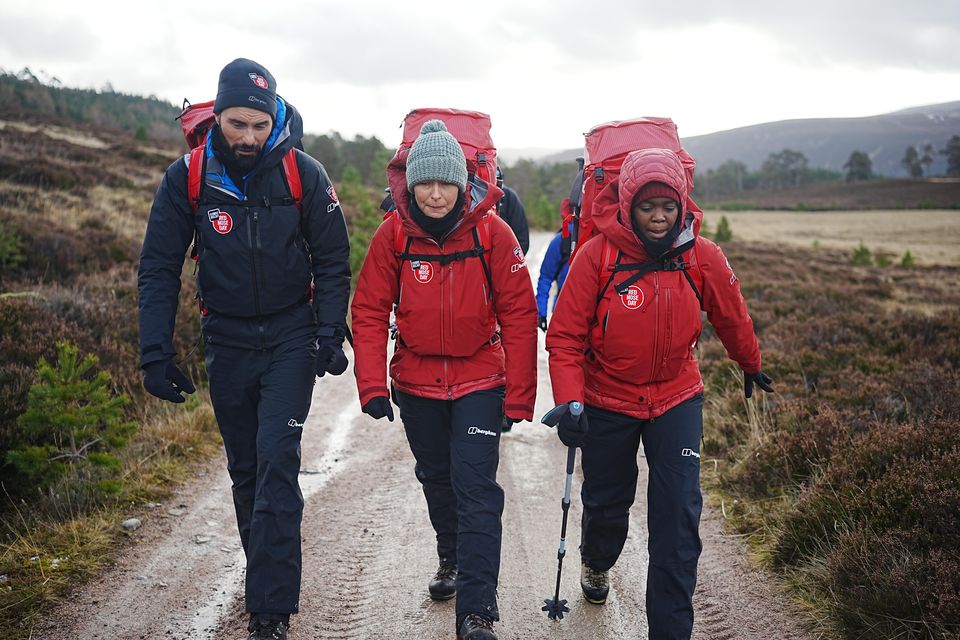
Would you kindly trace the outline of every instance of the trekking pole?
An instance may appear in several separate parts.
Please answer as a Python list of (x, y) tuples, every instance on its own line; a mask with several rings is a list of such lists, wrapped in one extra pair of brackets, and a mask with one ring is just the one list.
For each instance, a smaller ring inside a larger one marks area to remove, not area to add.
[[(543, 600), (545, 604), (542, 608), (551, 620), (563, 619), (565, 613), (571, 610), (566, 606), (567, 600), (559, 598), (562, 566), (566, 551), (566, 533), (571, 496), (572, 483), (576, 454), (576, 447), (570, 446), (567, 453), (565, 487), (562, 502), (562, 522), (560, 540), (558, 552), (558, 565), (554, 597)], [(567, 404), (559, 405), (549, 412), (543, 417), (542, 422), (552, 427), (556, 425), (567, 410), (575, 417), (579, 417), (583, 410), (583, 405), (577, 401)]]

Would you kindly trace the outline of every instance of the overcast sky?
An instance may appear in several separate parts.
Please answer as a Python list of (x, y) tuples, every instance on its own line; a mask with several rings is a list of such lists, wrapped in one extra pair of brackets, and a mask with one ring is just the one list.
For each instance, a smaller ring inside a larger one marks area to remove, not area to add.
[(302, 112), (307, 132), (376, 135), (389, 147), (399, 144), (401, 119), (412, 107), (441, 106), (480, 110), (492, 115), (494, 140), (499, 148), (572, 148), (582, 145), (582, 133), (596, 123), (648, 115), (673, 117), (683, 137), (788, 118), (865, 116), (926, 104), (960, 100), (960, 3), (955, 0), (807, 0), (782, 3), (752, 0), (651, 2), (640, 0), (488, 0), (473, 3), (433, 0), (243, 1), (178, 3), (26, 0), (0, 0), (0, 69), (43, 71), (71, 87), (100, 88), (109, 82), (117, 91), (156, 96), (178, 104), (185, 96), (196, 102), (213, 98), (220, 68), (235, 57), (249, 57), (268, 67), (277, 80), (279, 93)]

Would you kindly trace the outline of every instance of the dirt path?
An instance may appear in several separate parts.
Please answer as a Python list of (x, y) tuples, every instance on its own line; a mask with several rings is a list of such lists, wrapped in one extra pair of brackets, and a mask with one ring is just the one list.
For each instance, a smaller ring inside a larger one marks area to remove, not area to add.
[[(304, 429), (302, 486), (306, 504), (303, 523), (303, 584), (300, 614), (294, 618), (290, 639), (453, 638), (454, 602), (435, 603), (426, 595), (426, 583), (436, 567), (435, 541), (401, 425), (372, 420), (360, 413), (352, 376), (321, 379), (315, 390), (313, 409)], [(33, 638), (54, 640), (124, 638), (246, 638), (242, 599), (243, 566), (224, 461), (218, 458), (195, 481), (151, 515), (118, 565), (71, 597), (36, 626)], [(501, 623), (496, 627), (500, 638), (647, 638), (643, 608), (646, 556), (644, 517), (645, 474), (643, 462), (631, 532), (618, 565), (612, 571), (612, 595), (603, 608), (584, 603), (579, 590), (579, 504), (573, 500), (561, 596), (570, 600), (571, 613), (561, 621), (549, 621), (539, 608), (552, 593), (555, 577), (565, 450), (549, 428), (523, 422), (502, 438), (499, 479), (506, 492), (500, 595)], [(801, 640), (809, 638), (785, 612), (788, 601), (777, 595), (763, 575), (749, 568), (740, 539), (723, 535), (720, 515), (706, 510), (701, 530), (704, 546), (695, 601), (696, 615), (694, 638), (702, 640), (758, 640), (772, 637)], [(541, 350), (537, 416), (552, 407), (545, 351)], [(530, 261), (534, 278), (549, 234), (533, 233)]]

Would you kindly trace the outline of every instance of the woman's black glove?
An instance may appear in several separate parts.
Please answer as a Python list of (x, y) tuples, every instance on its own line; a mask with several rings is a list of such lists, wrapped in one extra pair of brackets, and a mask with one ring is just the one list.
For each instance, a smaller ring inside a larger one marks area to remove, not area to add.
[(581, 447), (589, 430), (587, 417), (585, 412), (577, 416), (573, 415), (569, 410), (561, 416), (557, 425), (558, 435), (562, 443), (569, 447)]
[(144, 374), (143, 386), (152, 396), (175, 403), (182, 403), (186, 400), (180, 393), (185, 392), (191, 394), (195, 392), (196, 388), (190, 379), (171, 360), (162, 360), (143, 366)]
[(744, 394), (746, 399), (752, 397), (754, 383), (761, 389), (766, 392), (775, 392), (771, 384), (773, 381), (771, 377), (761, 371), (752, 374), (744, 371)]
[(341, 375), (346, 369), (348, 365), (348, 360), (342, 348), (342, 338), (320, 338), (318, 341), (318, 347), (316, 365), (316, 375), (321, 378), (327, 373), (334, 375)]
[(548, 327), (547, 323), (547, 319), (546, 316), (539, 316), (538, 319), (538, 326), (542, 331), (546, 332)]
[(388, 398), (383, 396), (379, 396), (368, 401), (362, 408), (363, 413), (368, 415), (375, 419), (380, 419), (386, 416), (391, 423), (394, 419), (394, 413), (390, 402)]

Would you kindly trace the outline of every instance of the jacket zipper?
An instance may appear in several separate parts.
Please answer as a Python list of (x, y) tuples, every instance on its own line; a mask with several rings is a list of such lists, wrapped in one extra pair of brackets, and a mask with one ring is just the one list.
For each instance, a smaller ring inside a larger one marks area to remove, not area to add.
[(652, 379), (658, 371), (657, 366), (659, 359), (659, 350), (660, 342), (659, 338), (660, 328), (660, 291), (659, 274), (654, 272), (654, 317), (655, 321), (654, 338), (654, 347), (650, 371)]
[[(248, 225), (248, 240), (250, 243), (253, 254), (251, 262), (251, 270), (252, 274), (255, 305), (258, 321), (258, 331), (260, 338), (260, 346), (261, 350), (265, 349), (264, 327), (262, 321), (262, 311), (257, 265), (257, 259), (261, 250), (261, 241), (258, 212), (254, 209), (252, 217), (252, 226), (255, 227), (255, 232), (251, 232), (251, 225)], [(245, 208), (249, 217), (250, 212), (250, 208)], [(251, 234), (255, 234), (255, 244)]]
[(671, 322), (672, 300), (672, 294), (671, 289), (665, 289), (664, 327), (662, 345), (662, 350), (660, 366), (661, 371), (666, 364), (670, 353), (670, 347), (672, 340), (672, 335), (673, 323)]

